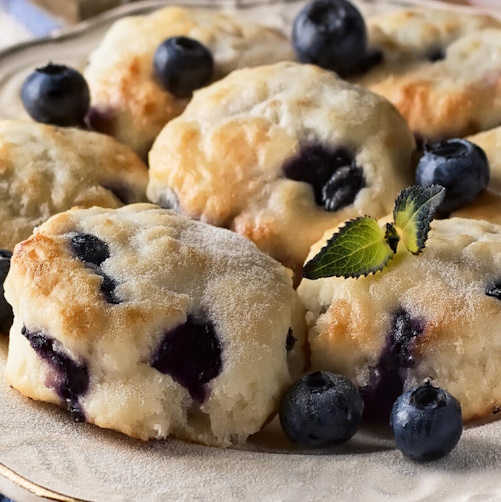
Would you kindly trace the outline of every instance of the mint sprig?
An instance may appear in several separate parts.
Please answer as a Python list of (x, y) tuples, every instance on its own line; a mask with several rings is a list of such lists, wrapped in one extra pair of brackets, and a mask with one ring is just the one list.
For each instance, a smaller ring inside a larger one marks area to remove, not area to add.
[(427, 187), (415, 186), (404, 189), (396, 199), (393, 214), (395, 223), (387, 223), (385, 228), (380, 227), (376, 219), (366, 216), (350, 220), (336, 233), (330, 238), (326, 244), (314, 258), (305, 264), (303, 271), (303, 277), (309, 279), (317, 279), (331, 276), (350, 278), (355, 278), (372, 274), (382, 270), (389, 262), (397, 251), (398, 243), (402, 240), (408, 251), (414, 254), (420, 253), (425, 246), (433, 216), (445, 196), (445, 189), (438, 185), (431, 185)]

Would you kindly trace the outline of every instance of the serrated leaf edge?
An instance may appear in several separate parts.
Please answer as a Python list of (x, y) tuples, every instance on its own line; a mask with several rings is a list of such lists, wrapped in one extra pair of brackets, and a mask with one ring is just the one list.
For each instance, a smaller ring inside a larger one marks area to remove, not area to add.
[[(414, 252), (409, 249), (406, 244), (405, 239), (401, 239), (403, 242), (407, 250), (412, 254), (416, 256), (423, 252), (426, 247), (426, 244), (431, 227), (431, 223), (436, 212), (441, 202), (441, 201), (428, 216), (427, 226), (423, 230), (423, 235), (417, 242), (418, 251)], [(408, 187), (401, 191), (395, 202), (393, 214), (395, 222), (394, 225), (403, 233), (407, 225), (411, 218), (409, 218), (406, 224), (403, 228), (396, 224), (396, 209), (398, 201), (417, 188), (421, 186), (415, 184), (414, 186)], [(436, 187), (441, 188), (438, 192), (425, 202), (425, 204), (431, 201), (436, 197), (441, 195), (443, 200), (445, 196), (445, 188), (438, 184), (433, 184), (422, 187), (424, 192), (424, 190)], [(417, 210), (413, 214), (419, 211), (419, 207)], [(423, 203), (420, 207), (424, 205)]]
[(360, 277), (366, 277), (370, 275), (373, 275), (385, 268), (389, 262), (393, 259), (395, 252), (379, 267), (374, 268), (365, 273), (362, 273), (357, 275), (352, 273), (334, 275), (317, 278), (310, 278), (305, 274), (307, 266), (311, 263), (327, 248), (334, 238), (337, 238), (345, 233), (348, 229), (352, 227), (355, 222), (362, 219), (370, 219), (377, 222), (376, 218), (366, 215), (354, 218), (353, 218), (345, 222), (345, 224), (327, 240), (326, 244), (316, 253), (314, 257), (305, 264), (302, 271), (302, 277), (309, 280), (317, 280), (321, 278), (338, 277), (358, 279)]

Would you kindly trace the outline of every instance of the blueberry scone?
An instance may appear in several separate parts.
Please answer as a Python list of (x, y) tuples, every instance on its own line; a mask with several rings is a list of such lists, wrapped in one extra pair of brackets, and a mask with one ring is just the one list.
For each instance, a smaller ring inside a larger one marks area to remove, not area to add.
[(161, 205), (175, 208), (185, 215), (218, 226), (229, 228), (251, 239), (264, 251), (295, 271), (297, 277), (311, 245), (321, 237), (326, 229), (352, 216), (369, 213), (381, 216), (388, 213), (398, 192), (412, 181), (414, 140), (402, 117), (389, 102), (361, 88), (345, 82), (332, 73), (314, 66), (291, 63), (280, 64), (236, 71), (224, 79), (198, 92), (182, 115), (169, 123), (158, 137), (150, 153), (150, 180), (147, 193), (150, 200)]
[(16, 246), (5, 288), (7, 300), (13, 305), (14, 323), (11, 329), (6, 375), (11, 385), (26, 396), (67, 407), (75, 419), (114, 429), (143, 440), (173, 436), (207, 444), (227, 446), (257, 431), (274, 412), (282, 391), (290, 382), (289, 363), (297, 365), (301, 357), (304, 338), (304, 311), (293, 288), (289, 271), (257, 249), (251, 242), (234, 233), (197, 222), (150, 204), (136, 204), (117, 209), (74, 209), (55, 216), (37, 229), (32, 237)]
[(372, 86), (390, 77), (395, 77), (414, 70), (421, 64), (430, 67), (436, 62), (445, 59), (448, 47), (461, 38), (488, 28), (501, 28), (501, 21), (486, 15), (429, 8), (413, 8), (411, 9), (400, 9), (366, 19), (368, 43), (372, 51), (378, 51), (380, 55), (379, 59), (366, 73), (354, 76), (356, 80), (366, 86)]
[(489, 161), (490, 167), (490, 179), (489, 184), (485, 192), (481, 194), (475, 202), (453, 213), (453, 216), (486, 220), (493, 223), (501, 224), (501, 127), (469, 137), (468, 140), (482, 148), (485, 152)]
[[(420, 385), (427, 379), (459, 398), (465, 420), (481, 417), (496, 411), (501, 404), (500, 364), (501, 348), (501, 227), (484, 221), (453, 218), (434, 222), (424, 252), (416, 257), (401, 249), (386, 269), (377, 274), (356, 279), (330, 278), (313, 281), (304, 279), (297, 290), (306, 307), (313, 367), (342, 373), (358, 384), (363, 394), (367, 414), (374, 416), (388, 416), (394, 401), (405, 390)], [(332, 232), (328, 232), (324, 239), (312, 248), (311, 257), (318, 252)]]
[(90, 87), (92, 107), (89, 117), (92, 126), (97, 130), (113, 135), (120, 141), (131, 146), (140, 156), (145, 156), (153, 141), (166, 123), (182, 112), (188, 101), (188, 97), (169, 92), (154, 75), (154, 55), (159, 44), (171, 37), (187, 37), (202, 43), (211, 52), (214, 63), (213, 79), (218, 79), (235, 69), (293, 59), (294, 55), (289, 40), (277, 31), (242, 20), (235, 16), (219, 12), (177, 7), (168, 7), (145, 16), (127, 17), (116, 22), (106, 35), (100, 46), (91, 56), (85, 75)]
[(144, 201), (148, 175), (147, 168), (137, 156), (127, 147), (106, 136), (76, 129), (62, 128), (28, 122), (1, 120), (0, 125), (0, 222), (0, 248), (13, 249), (15, 244), (31, 235), (33, 228), (57, 213), (75, 206), (89, 207), (94, 205), (115, 208), (130, 203)]
[(495, 127), (501, 123), (501, 29), (490, 28), (471, 33), (459, 38), (446, 48), (443, 59), (433, 62), (424, 62), (401, 74), (391, 75), (368, 87), (373, 91), (385, 97), (395, 104), (406, 119), (412, 131), (419, 137), (435, 141), (450, 137), (462, 137)]
[(501, 21), (486, 16), (424, 8), (400, 10), (364, 20), (358, 10), (347, 0), (313, 0), (300, 11), (294, 22), (292, 36), (295, 51), (300, 61), (318, 64), (362, 85), (390, 100), (401, 112), (418, 138), (436, 141), (451, 137), (462, 137), (499, 125), (501, 118), (499, 74), (501, 70)]

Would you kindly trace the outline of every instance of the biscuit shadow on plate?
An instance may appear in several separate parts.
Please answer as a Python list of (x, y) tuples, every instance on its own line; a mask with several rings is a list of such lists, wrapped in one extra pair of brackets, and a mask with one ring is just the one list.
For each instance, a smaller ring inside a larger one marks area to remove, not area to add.
[(365, 426), (355, 434), (355, 436), (346, 443), (328, 448), (303, 448), (291, 442), (284, 434), (281, 429), (278, 418), (276, 416), (275, 419), (258, 433), (251, 437), (248, 443), (239, 447), (239, 451), (266, 452), (281, 454), (310, 455), (364, 454), (381, 452), (395, 449), (394, 443), (384, 430), (370, 430)]

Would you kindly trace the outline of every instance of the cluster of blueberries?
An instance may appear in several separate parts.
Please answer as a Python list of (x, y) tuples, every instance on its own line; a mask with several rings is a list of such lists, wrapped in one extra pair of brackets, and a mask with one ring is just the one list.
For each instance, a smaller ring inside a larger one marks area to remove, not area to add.
[[(346, 442), (355, 434), (361, 422), (364, 409), (363, 399), (356, 386), (344, 376), (324, 371), (319, 371), (306, 375), (291, 386), (282, 399), (279, 411), (280, 422), (283, 430), (288, 438), (300, 445), (308, 447), (329, 447)], [(448, 392), (427, 382), (421, 386), (403, 393), (396, 399), (391, 412), (390, 423), (398, 449), (407, 457), (420, 462), (440, 459), (450, 453), (461, 437), (463, 428), (460, 403)]]

